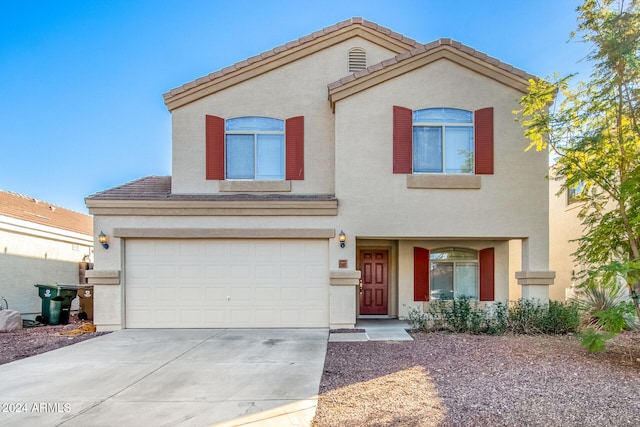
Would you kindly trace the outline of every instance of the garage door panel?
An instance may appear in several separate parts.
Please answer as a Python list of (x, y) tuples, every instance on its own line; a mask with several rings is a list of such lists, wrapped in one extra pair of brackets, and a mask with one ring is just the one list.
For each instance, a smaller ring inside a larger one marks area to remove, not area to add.
[(326, 291), (324, 288), (320, 287), (314, 288), (308, 288), (304, 289), (304, 300), (310, 305), (318, 305), (322, 303), (325, 299), (325, 295)]
[(193, 310), (181, 309), (180, 312), (180, 323), (184, 325), (189, 325), (196, 326), (203, 323), (202, 314), (200, 310)]
[(273, 265), (255, 265), (255, 272), (256, 276), (260, 278), (262, 282), (274, 281), (280, 279)]
[(190, 242), (186, 242), (180, 245), (180, 257), (190, 257), (193, 259), (201, 259), (202, 253), (206, 250), (204, 243), (196, 241), (192, 241)]
[(245, 257), (247, 258), (255, 255), (255, 243), (251, 243), (240, 240), (236, 240), (228, 242), (229, 248), (228, 252), (230, 256), (235, 257)]
[(255, 244), (255, 256), (262, 258), (270, 258), (268, 257), (279, 258), (281, 255), (281, 246), (279, 243), (275, 243), (268, 241), (262, 241)]
[(266, 304), (280, 301), (278, 297), (279, 288), (275, 287), (265, 287), (263, 288), (255, 288), (254, 292), (255, 298), (256, 303), (261, 304)]
[(169, 281), (178, 279), (180, 276), (180, 268), (175, 265), (161, 265), (155, 267), (152, 272), (153, 276), (152, 277), (157, 280)]
[(126, 327), (328, 327), (328, 241), (313, 240), (132, 240), (126, 240), (125, 280), (126, 304)]
[(222, 324), (227, 323), (227, 316), (228, 310), (205, 310), (205, 320), (207, 324)]
[(214, 281), (226, 280), (228, 278), (229, 272), (227, 265), (207, 265), (205, 268), (205, 277), (207, 280)]
[(210, 286), (205, 289), (206, 300), (219, 300), (221, 301), (226, 298), (226, 297), (228, 293), (226, 288), (224, 287), (214, 287)]
[(204, 273), (203, 269), (201, 265), (184, 265), (180, 267), (180, 278), (186, 280), (190, 280), (197, 279), (202, 280), (204, 277)]
[(270, 309), (258, 309), (254, 311), (255, 317), (255, 322), (266, 324), (273, 324), (278, 323), (278, 310)]
[(234, 280), (243, 279), (248, 279), (252, 277), (252, 269), (247, 265), (234, 265), (230, 266), (230, 279)]
[(155, 297), (156, 301), (160, 302), (164, 302), (165, 304), (177, 301), (177, 293), (178, 293), (176, 288), (170, 288), (156, 287), (155, 290)]
[(203, 289), (199, 287), (180, 287), (180, 303), (184, 303), (192, 305), (201, 306), (201, 301), (204, 297), (203, 293)]
[(305, 310), (305, 321), (309, 323), (321, 322), (320, 321), (325, 318), (326, 313), (322, 310)]

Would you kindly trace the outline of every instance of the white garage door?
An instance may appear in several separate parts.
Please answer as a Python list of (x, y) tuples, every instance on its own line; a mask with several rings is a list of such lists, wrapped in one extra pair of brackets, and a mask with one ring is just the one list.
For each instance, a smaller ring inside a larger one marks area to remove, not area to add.
[(225, 240), (193, 240), (127, 239), (125, 246), (125, 323), (127, 328), (228, 328), (259, 327), (328, 327), (329, 278), (328, 273), (328, 242), (324, 240), (247, 240), (243, 239)]

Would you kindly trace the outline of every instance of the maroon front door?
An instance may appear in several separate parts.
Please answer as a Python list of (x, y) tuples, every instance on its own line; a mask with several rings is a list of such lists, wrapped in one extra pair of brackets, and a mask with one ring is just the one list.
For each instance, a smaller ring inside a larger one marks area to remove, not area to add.
[(360, 294), (360, 314), (365, 315), (384, 315), (388, 313), (388, 251), (384, 250), (360, 250), (360, 269), (362, 277), (362, 288)]

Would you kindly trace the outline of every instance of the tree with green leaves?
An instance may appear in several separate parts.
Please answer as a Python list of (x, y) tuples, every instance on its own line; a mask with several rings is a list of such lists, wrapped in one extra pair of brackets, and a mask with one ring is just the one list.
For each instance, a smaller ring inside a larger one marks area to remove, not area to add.
[(524, 134), (531, 141), (528, 149), (549, 150), (554, 158), (553, 178), (562, 182), (562, 190), (579, 189), (580, 207), (579, 216), (584, 227), (584, 234), (578, 241), (578, 248), (574, 255), (577, 260), (588, 267), (584, 273), (592, 279), (597, 277), (605, 281), (616, 275), (624, 280), (634, 303), (636, 314), (640, 319), (640, 307), (638, 299), (640, 292), (640, 0), (587, 0), (576, 9), (579, 15), (577, 31), (571, 34), (571, 38), (579, 38), (592, 47), (587, 59), (594, 65), (589, 79), (574, 86), (570, 82), (575, 75), (530, 81), (529, 93), (521, 99), (522, 109), (514, 112), (524, 128)]

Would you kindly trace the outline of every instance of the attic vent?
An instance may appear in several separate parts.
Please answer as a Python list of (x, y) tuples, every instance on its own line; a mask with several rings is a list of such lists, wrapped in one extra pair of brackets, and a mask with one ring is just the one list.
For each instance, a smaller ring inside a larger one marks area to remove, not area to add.
[(361, 48), (353, 48), (349, 50), (348, 57), (348, 66), (349, 72), (354, 72), (365, 69), (367, 65), (366, 64), (366, 51)]

